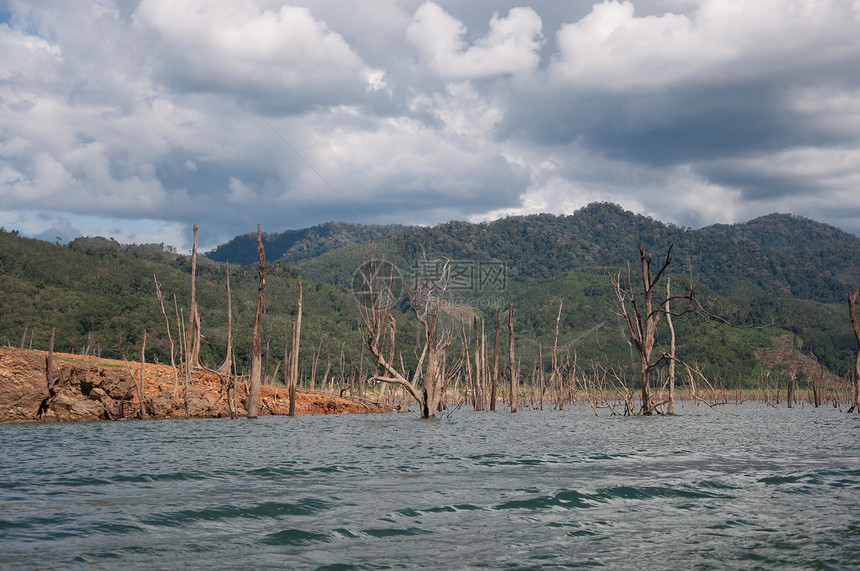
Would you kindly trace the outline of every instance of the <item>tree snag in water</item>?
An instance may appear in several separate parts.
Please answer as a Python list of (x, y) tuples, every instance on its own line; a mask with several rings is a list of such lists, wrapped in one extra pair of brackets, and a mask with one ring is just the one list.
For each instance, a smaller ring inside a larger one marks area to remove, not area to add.
[(644, 295), (644, 307), (640, 308), (633, 294), (629, 266), (626, 285), (622, 283), (621, 271), (612, 277), (613, 290), (616, 297), (616, 312), (624, 321), (633, 344), (637, 351), (639, 359), (639, 378), (641, 385), (641, 411), (643, 415), (650, 415), (655, 411), (649, 384), (649, 372), (661, 362), (664, 356), (660, 356), (656, 361), (652, 361), (652, 355), (656, 334), (656, 327), (663, 309), (663, 304), (658, 305), (656, 311), (653, 306), (653, 295), (654, 289), (671, 261), (672, 244), (668, 249), (664, 263), (653, 278), (651, 271), (651, 256), (647, 255), (643, 244), (639, 248)]
[(675, 367), (676, 345), (676, 339), (669, 302), (671, 298), (671, 278), (667, 277), (666, 282), (666, 300), (665, 305), (666, 319), (670, 334), (670, 341), (668, 373), (668, 388), (667, 415), (675, 415)]
[(266, 264), (264, 248), (262, 241), (260, 225), (258, 223), (257, 236), (257, 248), (259, 260), (259, 285), (253, 330), (251, 364), (251, 368), (249, 384), (249, 394), (247, 406), (247, 418), (257, 418), (259, 410), (259, 404), (261, 385), (261, 363), (262, 359), (261, 324), (265, 290)]
[(395, 349), (396, 321), (391, 309), (400, 293), (392, 291), (392, 284), (399, 278), (394, 267), (383, 260), (372, 260), (368, 257), (363, 267), (360, 286), (360, 309), (366, 330), (366, 341), (368, 348), (377, 360), (377, 373), (369, 380), (401, 386), (419, 404), (421, 418), (434, 418), (441, 408), (449, 373), (446, 366), (447, 350), (454, 337), (452, 331), (441, 324), (442, 310), (449, 274), (448, 260), (439, 261), (431, 279), (420, 277), (412, 290), (405, 288), (414, 316), (423, 329), (423, 345), (420, 351), (417, 365), (411, 377), (401, 362), (399, 370), (395, 361)]
[[(622, 280), (622, 272), (610, 276), (615, 298), (615, 312), (626, 324), (629, 337), (637, 351), (639, 359), (639, 378), (641, 385), (641, 412), (644, 416), (662, 412), (659, 407), (665, 404), (670, 404), (670, 414), (674, 412), (674, 383), (670, 383), (670, 401), (654, 402), (649, 383), (649, 373), (666, 358), (672, 363), (679, 362), (690, 370), (688, 365), (674, 356), (674, 330), (670, 317), (693, 313), (707, 321), (735, 328), (760, 328), (761, 326), (742, 327), (732, 324), (722, 317), (706, 310), (695, 295), (692, 282), (689, 291), (683, 295), (671, 295), (669, 282), (667, 277), (667, 292), (665, 300), (655, 304), (653, 300), (654, 290), (670, 263), (673, 245), (669, 246), (664, 263), (653, 278), (651, 271), (651, 256), (647, 255), (644, 246), (639, 245), (644, 299), (635, 297), (630, 273), (629, 264), (626, 279)], [(666, 314), (671, 334), (670, 352), (660, 351), (659, 355), (652, 358), (656, 337), (656, 329), (661, 314)], [(670, 311), (669, 306), (671, 300), (685, 300), (688, 304), (680, 311)], [(670, 366), (670, 380), (674, 378), (674, 367)], [(704, 379), (696, 367), (697, 374)]]
[(494, 343), (493, 366), (492, 380), (490, 398), (490, 404), (489, 411), (495, 411), (496, 409), (497, 388), (499, 364), (498, 355), (498, 346), (501, 323), (501, 311), (497, 315), (497, 323), (494, 336)]
[(509, 399), (510, 411), (513, 413), (517, 412), (518, 394), (518, 369), (515, 359), (514, 336), (513, 320), (514, 312), (514, 304), (510, 304), (508, 309), (509, 317), (509, 364), (510, 390)]
[(290, 352), (289, 369), (289, 416), (293, 416), (295, 413), (296, 387), (298, 379), (298, 362), (300, 342), (302, 311), (302, 285), (299, 281), (299, 294), (297, 306), (297, 313), (292, 340), (292, 347)]

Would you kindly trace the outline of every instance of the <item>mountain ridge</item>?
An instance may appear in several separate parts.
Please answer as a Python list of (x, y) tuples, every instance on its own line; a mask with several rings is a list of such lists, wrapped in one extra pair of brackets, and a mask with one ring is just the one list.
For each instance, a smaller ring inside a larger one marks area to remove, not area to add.
[[(328, 260), (337, 257), (330, 253), (365, 243), (381, 243), (399, 262), (409, 265), (425, 255), (442, 255), (453, 259), (500, 260), (507, 263), (510, 277), (548, 278), (558, 273), (592, 267), (613, 267), (626, 264), (642, 243), (653, 255), (660, 255), (674, 243), (674, 257), (685, 273), (692, 274), (715, 292), (734, 297), (775, 295), (834, 302), (860, 280), (860, 238), (830, 225), (796, 215), (773, 213), (742, 223), (709, 225), (698, 230), (664, 223), (647, 216), (630, 212), (613, 203), (592, 203), (570, 215), (537, 214), (508, 217), (485, 223), (452, 221), (429, 227), (392, 225), (381, 226), (329, 223), (297, 231), (266, 235), (264, 242), (270, 259), (279, 259), (306, 269), (313, 266), (312, 259), (325, 255)], [(211, 259), (224, 262), (226, 251), (232, 251), (231, 262), (255, 263), (256, 247), (251, 234), (235, 238), (205, 255)], [(336, 277), (332, 272), (313, 276), (328, 281), (345, 281), (351, 274), (347, 267)], [(349, 256), (350, 264), (355, 265), (355, 254)]]

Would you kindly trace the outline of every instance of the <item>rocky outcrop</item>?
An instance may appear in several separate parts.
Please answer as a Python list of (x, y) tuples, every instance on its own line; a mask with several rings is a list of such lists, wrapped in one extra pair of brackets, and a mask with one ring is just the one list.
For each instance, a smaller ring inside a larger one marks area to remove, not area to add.
[[(230, 416), (225, 380), (210, 371), (193, 375), (186, 394), (173, 367), (157, 364), (146, 364), (144, 370), (143, 407), (138, 392), (140, 364), (68, 354), (54, 354), (52, 370), (53, 386), (49, 391), (47, 376), (47, 356), (46, 352), (0, 348), (0, 422), (17, 421), (86, 421), (174, 417), (210, 418)], [(380, 407), (334, 396), (297, 392), (297, 414), (322, 414), (360, 412), (384, 412)], [(285, 414), (288, 409), (286, 391), (282, 388), (263, 386), (261, 392), (260, 415)], [(237, 393), (237, 415), (244, 415), (247, 388), (239, 383)]]
[(17, 351), (0, 348), (0, 420), (13, 421), (35, 420), (42, 404), (49, 396), (46, 377), (46, 356), (38, 352), (28, 351)]

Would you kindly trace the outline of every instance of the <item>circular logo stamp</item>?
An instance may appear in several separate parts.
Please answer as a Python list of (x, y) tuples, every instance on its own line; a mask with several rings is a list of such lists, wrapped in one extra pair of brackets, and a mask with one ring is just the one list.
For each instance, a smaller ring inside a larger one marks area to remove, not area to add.
[(404, 291), (404, 284), (399, 270), (392, 264), (383, 260), (367, 260), (354, 273), (352, 283), (352, 291), (358, 302), (366, 308), (379, 309), (388, 309), (398, 302)]

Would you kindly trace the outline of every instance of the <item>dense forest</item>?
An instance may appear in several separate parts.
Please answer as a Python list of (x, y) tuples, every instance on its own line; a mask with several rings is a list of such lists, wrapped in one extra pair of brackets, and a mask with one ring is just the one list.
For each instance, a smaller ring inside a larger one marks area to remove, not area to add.
[[(363, 359), (363, 322), (352, 290), (356, 270), (369, 257), (382, 257), (396, 265), (408, 286), (440, 256), (452, 261), (447, 325), (468, 332), (456, 342), (465, 343), (476, 320), (483, 320), (489, 338), (510, 303), (516, 307), (515, 335), (523, 382), (538, 378), (541, 370), (548, 369), (552, 348), (586, 368), (606, 364), (631, 373), (635, 358), (613, 302), (610, 275), (631, 268), (634, 281), (640, 243), (658, 260), (674, 243), (670, 274), (675, 294), (694, 291), (708, 311), (744, 328), (733, 328), (690, 314), (676, 320), (679, 353), (726, 387), (748, 385), (779, 365), (779, 359), (804, 360), (806, 372), (818, 367), (841, 379), (853, 369), (854, 340), (845, 305), (846, 294), (860, 285), (860, 238), (812, 220), (777, 213), (742, 224), (712, 226), (697, 230), (673, 226), (604, 203), (591, 205), (569, 216), (539, 215), (507, 218), (484, 224), (452, 222), (431, 227), (369, 226), (335, 223), (263, 236), (269, 263), (263, 331), (270, 373), (282, 358), (301, 279), (304, 293), (300, 376), (349, 376)], [(52, 328), (56, 328), (57, 351), (90, 351), (117, 358), (135, 352), (145, 330), (150, 358), (170, 362), (166, 323), (155, 291), (158, 279), (175, 339), (177, 322), (187, 320), (191, 261), (164, 244), (125, 245), (103, 238), (79, 238), (64, 246), (26, 238), (5, 230), (0, 232), (0, 344), (45, 349)], [(201, 361), (212, 367), (223, 361), (226, 344), (226, 274), (228, 258), (233, 301), (234, 344), (240, 370), (248, 361), (257, 284), (255, 235), (242, 235), (206, 254), (198, 263), (197, 294), (203, 333)], [(395, 309), (399, 349), (406, 369), (414, 364), (418, 329), (408, 303), (403, 298)], [(658, 344), (666, 335), (664, 323), (657, 332)], [(507, 344), (507, 330), (502, 327), (500, 344)]]

